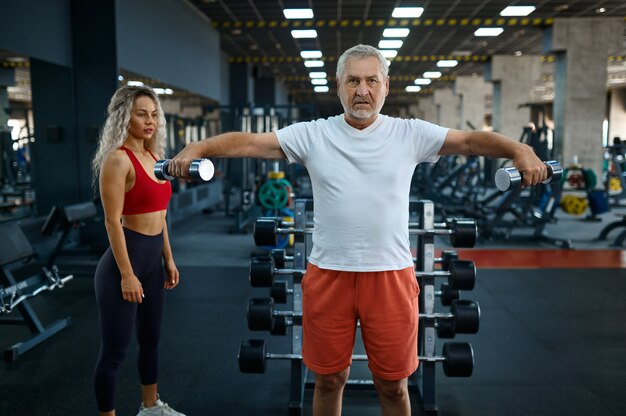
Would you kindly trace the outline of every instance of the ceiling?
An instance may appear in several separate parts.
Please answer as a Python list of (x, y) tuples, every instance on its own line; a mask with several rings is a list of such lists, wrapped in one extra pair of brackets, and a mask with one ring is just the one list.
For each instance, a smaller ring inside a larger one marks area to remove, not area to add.
[[(193, 5), (209, 18), (221, 36), (221, 48), (232, 62), (249, 62), (258, 68), (260, 76), (275, 77), (285, 83), (296, 102), (336, 103), (334, 83), (337, 59), (344, 50), (359, 43), (377, 46), (385, 27), (406, 27), (411, 29), (390, 68), (391, 92), (386, 105), (414, 100), (415, 96), (403, 90), (426, 70), (440, 70), (443, 74), (442, 78), (421, 91), (420, 94), (432, 93), (432, 89), (450, 85), (457, 75), (481, 75), (484, 64), (492, 54), (542, 54), (542, 33), (544, 28), (551, 25), (554, 18), (571, 17), (626, 17), (626, 2), (619, 0), (600, 1), (552, 0), (519, 1), (515, 0), (427, 0), (421, 2), (396, 0), (189, 0)], [(323, 52), (324, 70), (328, 75), (330, 93), (314, 93), (308, 75), (309, 69), (305, 67), (300, 56), (300, 50), (317, 49)], [(503, 18), (498, 14), (508, 5), (536, 5), (536, 10), (525, 18)], [(419, 19), (393, 19), (391, 15), (394, 7), (417, 7), (424, 7), (424, 12)], [(286, 20), (282, 12), (283, 8), (312, 8), (314, 15), (313, 20)], [(505, 32), (496, 37), (474, 37), (473, 32), (481, 26), (502, 26)], [(317, 39), (293, 39), (291, 29), (317, 29)], [(459, 65), (453, 68), (436, 68), (436, 61), (445, 58), (459, 60)], [(622, 65), (624, 51), (615, 51)], [(550, 56), (544, 56), (545, 62), (550, 62)]]

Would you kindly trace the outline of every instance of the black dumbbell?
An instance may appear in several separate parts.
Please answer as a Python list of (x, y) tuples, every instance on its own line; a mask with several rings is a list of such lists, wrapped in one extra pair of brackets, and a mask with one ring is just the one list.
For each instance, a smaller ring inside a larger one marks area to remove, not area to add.
[(272, 249), (270, 252), (270, 256), (274, 259), (275, 267), (281, 269), (285, 267), (285, 263), (289, 261), (293, 261), (293, 256), (288, 256), (285, 249)]
[[(476, 334), (479, 330), (480, 314), (480, 308), (477, 302), (466, 300), (456, 300), (451, 303), (450, 313), (445, 316), (434, 317), (436, 324), (437, 334), (439, 338), (452, 338), (457, 334)], [(439, 315), (441, 314), (432, 314)]]
[[(213, 163), (208, 159), (197, 159), (192, 161), (189, 167), (189, 175), (192, 179), (200, 181), (209, 181), (213, 176), (215, 171)], [(157, 161), (154, 167), (154, 173), (157, 178), (161, 180), (173, 180), (175, 177), (169, 174), (168, 169), (171, 159), (163, 159)]]
[(276, 281), (270, 289), (270, 297), (273, 298), (275, 303), (280, 304), (286, 304), (288, 295), (293, 294), (293, 290), (288, 287), (288, 281)]
[(427, 229), (413, 228), (418, 227), (418, 223), (409, 223), (409, 234), (422, 235), (428, 235), (432, 234), (437, 235), (450, 235), (450, 244), (454, 247), (463, 248), (470, 248), (475, 246), (478, 233), (476, 222), (474, 219), (464, 218), (449, 218), (443, 223), (434, 223), (434, 229)]
[[(276, 324), (285, 328), (295, 323), (301, 325), (302, 313), (298, 313), (291, 311), (278, 311), (274, 310), (275, 301), (271, 298), (253, 298), (248, 302), (247, 314), (248, 328), (253, 331), (274, 331), (276, 328)], [(275, 335), (285, 335), (280, 332), (286, 329), (281, 329)], [(285, 318), (290, 318), (290, 322), (286, 322)]]
[[(424, 235), (429, 234), (450, 236), (450, 242), (453, 247), (465, 247), (470, 248), (475, 246), (477, 235), (477, 227), (474, 219), (451, 218), (444, 223), (435, 224), (435, 228), (430, 230), (419, 229), (415, 223), (409, 223), (409, 234)], [(283, 222), (280, 218), (268, 217), (262, 217), (255, 220), (253, 229), (254, 241), (257, 246), (275, 246), (277, 234), (297, 234), (312, 233), (313, 229), (309, 228), (301, 229), (293, 228), (290, 223)]]
[(460, 293), (458, 289), (453, 289), (446, 283), (442, 283), (439, 291), (435, 291), (435, 296), (440, 297), (441, 304), (444, 306), (451, 306), (452, 301), (460, 299)]
[(272, 287), (274, 284), (274, 275), (290, 275), (302, 277), (304, 274), (304, 270), (284, 269), (279, 269), (275, 267), (275, 263), (272, 257), (266, 258), (255, 258), (251, 259), (250, 268), (250, 283), (252, 287)]
[(444, 250), (443, 252), (442, 250), (441, 258), (435, 258), (435, 262), (439, 263), (441, 265), (441, 269), (445, 271), (449, 271), (450, 263), (454, 260), (459, 260), (459, 257), (457, 252), (452, 250)]
[[(429, 357), (423, 356), (417, 357), (424, 362), (442, 362), (444, 374), (449, 377), (471, 377), (474, 365), (474, 357), (472, 348), (470, 343), (447, 342), (443, 346), (442, 355)], [(274, 354), (266, 352), (266, 341), (261, 339), (250, 339), (241, 343), (238, 355), (239, 370), (243, 373), (265, 373), (266, 369), (266, 363), (268, 359), (301, 360), (302, 354)], [(352, 355), (352, 361), (367, 361), (367, 355)]]
[[(507, 191), (510, 189), (521, 187), (523, 176), (515, 167), (507, 167), (496, 170), (495, 179), (496, 187), (501, 191)], [(563, 170), (559, 162), (552, 160), (542, 162), (548, 167), (548, 176), (546, 180), (541, 183), (546, 184), (559, 180), (562, 174)]]
[(438, 277), (447, 277), (449, 286), (451, 289), (464, 290), (472, 290), (475, 284), (476, 272), (475, 264), (471, 261), (467, 260), (450, 260), (447, 271), (431, 271), (429, 272), (417, 271), (415, 276)]

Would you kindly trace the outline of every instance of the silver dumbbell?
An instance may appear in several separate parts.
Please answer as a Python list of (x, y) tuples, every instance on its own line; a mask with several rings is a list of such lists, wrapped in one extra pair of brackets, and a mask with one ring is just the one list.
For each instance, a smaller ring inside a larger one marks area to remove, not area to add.
[[(197, 159), (192, 161), (189, 167), (189, 174), (192, 179), (200, 181), (209, 181), (213, 176), (215, 171), (213, 163), (208, 159)], [(163, 159), (156, 162), (154, 169), (155, 176), (161, 180), (173, 180), (175, 177), (169, 174), (168, 169), (171, 159)]]
[[(495, 179), (494, 177), (496, 186), (500, 191), (508, 191), (509, 189), (516, 188), (521, 186), (523, 175), (514, 167), (507, 167), (496, 170)], [(552, 160), (543, 162), (548, 167), (548, 176), (546, 180), (541, 183), (545, 184), (551, 183), (554, 180), (560, 179), (563, 170), (559, 162)]]

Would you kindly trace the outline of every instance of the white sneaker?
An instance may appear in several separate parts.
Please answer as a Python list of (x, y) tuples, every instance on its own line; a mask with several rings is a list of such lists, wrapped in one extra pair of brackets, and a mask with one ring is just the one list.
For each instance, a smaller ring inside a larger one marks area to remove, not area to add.
[(185, 416), (185, 415), (172, 409), (168, 404), (161, 401), (157, 394), (157, 399), (155, 402), (154, 406), (147, 408), (141, 403), (139, 412), (136, 416)]

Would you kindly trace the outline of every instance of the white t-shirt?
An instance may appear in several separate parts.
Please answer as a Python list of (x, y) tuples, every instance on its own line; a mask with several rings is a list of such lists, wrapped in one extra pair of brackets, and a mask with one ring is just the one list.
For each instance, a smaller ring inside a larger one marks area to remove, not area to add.
[(314, 203), (313, 247), (308, 261), (320, 268), (347, 271), (374, 271), (397, 270), (412, 266), (408, 228), (410, 183), (416, 166), (421, 162), (434, 162), (449, 129), (417, 119), (402, 119), (379, 115), (372, 125), (362, 130), (349, 126), (343, 114), (325, 119), (297, 123), (277, 131), (278, 141), (289, 162), (306, 166), (311, 179)]

